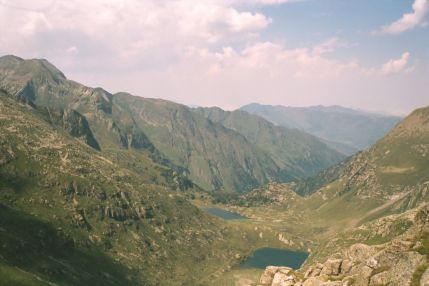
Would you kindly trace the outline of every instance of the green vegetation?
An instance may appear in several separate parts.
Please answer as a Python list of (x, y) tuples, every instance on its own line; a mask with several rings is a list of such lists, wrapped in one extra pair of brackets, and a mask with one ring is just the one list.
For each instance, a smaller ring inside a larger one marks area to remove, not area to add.
[[(237, 124), (229, 125), (212, 117), (208, 119), (199, 111), (169, 101), (143, 98), (123, 93), (111, 94), (100, 88), (92, 89), (66, 79), (60, 71), (44, 60), (24, 60), (12, 56), (0, 57), (0, 86), (10, 94), (24, 99), (47, 110), (47, 118), (51, 121), (58, 123), (70, 133), (98, 149), (118, 151), (122, 149), (138, 151), (136, 156), (146, 157), (140, 154), (146, 152), (155, 161), (172, 169), (181, 176), (186, 176), (199, 186), (208, 191), (243, 193), (272, 181), (284, 182), (313, 175), (319, 171), (340, 161), (345, 157), (328, 147), (317, 138), (299, 131), (276, 127), (262, 118), (242, 112), (232, 113), (232, 122)], [(72, 122), (76, 126), (79, 122), (83, 124), (80, 129), (82, 134), (71, 129)], [(261, 126), (253, 132), (254, 126)]]
[(420, 254), (428, 256), (429, 254), (429, 233), (428, 231), (424, 231), (421, 235), (419, 239), (420, 243), (421, 241), (421, 245), (418, 249), (418, 251)]
[(198, 188), (194, 188), (173, 171), (151, 160), (147, 153), (118, 151), (114, 149), (98, 151), (73, 137), (61, 127), (54, 125), (41, 115), (38, 110), (24, 103), (20, 103), (3, 93), (0, 97), (0, 114), (7, 114), (0, 122), (0, 177), (0, 201), (2, 205), (0, 219), (0, 245), (6, 247), (0, 249), (2, 271), (13, 274), (10, 278), (16, 281), (38, 277), (43, 281), (65, 285), (151, 285), (159, 283), (166, 285), (195, 284), (199, 281), (212, 280), (229, 267), (239, 262), (237, 254), (242, 257), (255, 248), (273, 244), (276, 235), (266, 232), (266, 237), (260, 238), (259, 233), (250, 226), (224, 222), (211, 217), (189, 203), (186, 197), (205, 196)]
[(372, 270), (372, 274), (371, 275), (373, 276), (378, 274), (389, 270), (391, 268), (387, 266), (381, 266), (383, 267), (379, 267)]
[[(344, 158), (316, 138), (299, 131), (276, 126), (263, 119), (241, 111), (227, 112), (217, 109), (193, 109), (167, 101), (141, 98), (122, 93), (113, 95), (101, 89), (92, 89), (66, 79), (62, 73), (45, 61), (3, 57), (0, 61), (0, 115), (0, 275), (8, 277), (1, 281), (14, 285), (136, 285), (231, 285), (235, 283), (246, 285), (258, 283), (260, 270), (242, 270), (235, 267), (256, 249), (262, 247), (277, 247), (311, 252), (307, 265), (324, 259), (357, 242), (371, 245), (386, 243), (406, 233), (415, 225), (411, 210), (429, 200), (428, 184), (429, 150), (429, 108), (418, 110), (372, 147), (320, 173), (315, 173)], [(214, 206), (236, 212), (250, 219), (240, 221), (223, 221), (205, 213), (200, 209)], [(429, 255), (429, 233), (424, 231), (416, 244), (420, 254)], [(421, 278), (422, 266), (415, 271), (415, 281)], [(373, 274), (391, 270), (381, 265)]]
[(428, 267), (428, 264), (426, 263), (421, 265), (415, 270), (415, 271), (413, 274), (411, 284), (410, 282), (410, 286), (419, 286), (421, 285), (420, 281), (424, 273)]
[(215, 108), (195, 108), (194, 112), (202, 115), (213, 122), (220, 123), (225, 127), (241, 134), (251, 143), (268, 154), (276, 164), (280, 168), (283, 180), (287, 180), (303, 178), (313, 175), (341, 161), (345, 157), (330, 148), (316, 137), (295, 129), (289, 129), (284, 127), (276, 126), (263, 118), (240, 110), (230, 112)]
[[(0, 242), (2, 246), (0, 253), (2, 258), (7, 264), (0, 264), (0, 271), (8, 275), (3, 276), (15, 283), (24, 285), (28, 282), (38, 285), (45, 285), (48, 281), (54, 283), (62, 283), (70, 285), (114, 285), (130, 283), (135, 284), (135, 280), (128, 269), (118, 264), (101, 252), (76, 246), (71, 238), (64, 235), (47, 222), (43, 222), (37, 217), (25, 214), (24, 212), (0, 205), (0, 221), (1, 231)], [(34, 282), (34, 277), (39, 277), (44, 283)]]

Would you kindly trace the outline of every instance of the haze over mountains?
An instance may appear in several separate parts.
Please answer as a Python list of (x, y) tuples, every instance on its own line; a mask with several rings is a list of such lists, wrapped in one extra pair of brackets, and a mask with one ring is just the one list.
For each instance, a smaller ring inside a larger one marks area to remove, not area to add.
[(241, 107), (241, 109), (250, 113), (258, 115), (277, 125), (302, 130), (325, 140), (327, 144), (345, 154), (350, 155), (367, 148), (373, 144), (397, 124), (401, 119), (400, 117), (383, 115), (355, 110), (338, 106), (332, 106), (294, 107), (263, 105), (255, 103)]
[[(429, 281), (428, 259), (429, 247), (429, 107), (418, 109), (398, 124), (399, 118), (364, 113), (338, 107), (289, 108), (253, 105), (231, 112), (216, 108), (191, 108), (170, 101), (137, 97), (124, 92), (112, 94), (101, 88), (91, 88), (67, 79), (63, 73), (46, 60), (26, 60), (13, 56), (0, 57), (0, 277), (8, 285), (235, 285), (237, 279), (252, 285), (258, 283), (244, 275), (255, 272), (259, 278), (260, 270), (244, 271), (235, 267), (255, 249), (266, 246), (283, 247), (309, 252), (310, 256), (302, 269), (290, 272), (294, 285), (322, 285), (329, 280), (348, 285), (375, 285), (379, 284), (408, 285), (413, 281), (424, 283)], [(228, 222), (209, 216), (202, 209), (212, 206), (233, 210), (249, 218), (242, 221)], [(343, 152), (351, 153), (368, 148), (348, 158)], [(216, 204), (218, 196), (223, 196), (222, 203)]]
[[(286, 182), (298, 178), (310, 176), (344, 159), (344, 155), (332, 149), (315, 137), (298, 131), (275, 126), (262, 118), (243, 113), (241, 123), (235, 120), (240, 126), (227, 125), (196, 110), (169, 101), (136, 97), (125, 93), (111, 94), (101, 89), (92, 89), (66, 79), (61, 72), (45, 60), (24, 60), (12, 56), (0, 57), (0, 87), (13, 94), (17, 94), (41, 106), (64, 109), (70, 108), (78, 112), (87, 119), (95, 137), (102, 149), (117, 148), (141, 150), (149, 150), (158, 160), (165, 161), (179, 173), (186, 175), (204, 189), (232, 192), (243, 192), (272, 181)], [(254, 131), (250, 131), (256, 124), (262, 127)], [(258, 134), (259, 129), (265, 133)]]
[[(319, 186), (312, 185), (314, 191), (305, 198), (294, 195), (297, 186), (293, 184), (279, 185), (271, 185), (266, 188), (258, 189), (243, 196), (241, 204), (251, 203), (254, 207), (242, 213), (258, 218), (269, 209), (281, 220), (289, 225), (289, 233), (299, 233), (307, 237), (326, 236), (322, 244), (312, 254), (306, 266), (307, 271), (304, 279), (290, 271), (282, 273), (289, 274), (291, 285), (299, 285), (305, 280), (304, 285), (323, 285), (329, 279), (353, 285), (425, 285), (429, 278), (428, 262), (429, 208), (429, 140), (429, 106), (415, 111), (372, 147), (330, 171), (319, 174), (314, 180), (321, 182)], [(273, 270), (266, 269), (267, 285), (275, 285), (272, 274)], [(310, 233), (300, 228), (298, 224), (304, 224), (318, 233)], [(267, 207), (256, 207), (259, 203)]]
[(429, 286), (429, 0), (361, 0), (355, 1), (333, 0), (70, 0), (0, 0), (0, 286)]

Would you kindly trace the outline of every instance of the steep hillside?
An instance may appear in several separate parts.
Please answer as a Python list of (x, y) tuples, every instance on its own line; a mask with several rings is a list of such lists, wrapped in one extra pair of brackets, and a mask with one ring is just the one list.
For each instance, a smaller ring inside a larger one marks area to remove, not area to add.
[[(100, 88), (90, 88), (66, 79), (63, 73), (45, 60), (25, 60), (12, 56), (0, 57), (0, 87), (15, 96), (46, 108), (48, 118), (53, 116), (48, 109), (55, 109), (60, 113), (56, 117), (67, 116), (75, 111), (82, 116), (82, 125), (87, 123), (92, 132), (92, 138), (88, 137), (84, 140), (97, 144), (99, 149), (117, 154), (127, 161), (132, 161), (135, 169), (139, 168), (138, 160), (146, 160), (148, 156), (153, 160), (174, 170), (178, 177), (185, 181), (190, 179), (203, 188), (210, 191), (243, 192), (272, 181), (286, 182), (292, 179), (306, 177), (342, 159), (342, 157), (311, 137), (298, 131), (280, 132), (275, 129), (266, 133), (259, 131), (258, 138), (242, 134), (217, 122), (212, 121), (182, 105), (167, 101), (135, 97), (125, 93), (112, 94)], [(280, 134), (273, 137), (272, 132)], [(281, 153), (280, 159), (275, 152)]]
[(329, 185), (325, 187), (327, 196), (331, 198), (331, 205), (335, 201), (344, 203), (345, 197), (353, 198), (353, 204), (357, 201), (371, 201), (370, 205), (377, 202), (384, 207), (373, 213), (394, 212), (402, 211), (414, 207), (428, 199), (426, 191), (429, 180), (429, 175), (427, 171), (429, 167), (429, 107), (415, 111), (410, 115), (370, 149), (361, 153), (347, 163), (344, 168), (340, 177)]
[(113, 95), (113, 101), (121, 113), (129, 114), (140, 128), (145, 132), (156, 147), (175, 164), (184, 168), (189, 171), (189, 176), (195, 183), (208, 190), (220, 190), (242, 192), (249, 190), (254, 186), (261, 185), (273, 180), (278, 180), (282, 181), (287, 179), (286, 175), (282, 175), (279, 168), (270, 156), (249, 142), (245, 137), (234, 131), (194, 113), (187, 107), (167, 101), (155, 99), (146, 99), (122, 93)]
[[(103, 150), (118, 153), (126, 157), (132, 152), (136, 160), (144, 160), (147, 154), (157, 161), (172, 168), (180, 175), (188, 175), (204, 188), (211, 190), (225, 189), (229, 191), (243, 191), (257, 185), (264, 184), (274, 179), (281, 179), (278, 168), (268, 156), (251, 145), (242, 136), (194, 115), (184, 106), (170, 102), (153, 100), (119, 94), (115, 96), (99, 88), (92, 89), (66, 79), (63, 74), (45, 60), (24, 60), (11, 56), (0, 58), (0, 87), (15, 95), (45, 107), (60, 109), (73, 109), (83, 115), (88, 121), (95, 138)], [(151, 134), (150, 139), (145, 131)], [(196, 137), (191, 134), (196, 131)], [(135, 106), (130, 106), (130, 101)]]
[[(362, 222), (377, 218), (385, 215), (403, 212), (429, 200), (428, 186), (429, 182), (429, 128), (429, 106), (415, 111), (405, 119), (371, 148), (356, 155), (345, 162), (324, 171), (312, 178), (296, 183), (284, 185), (285, 191), (294, 190), (301, 194), (308, 194), (300, 203), (292, 207), (297, 210), (310, 210), (308, 214), (317, 218), (311, 224), (317, 222), (320, 226), (344, 228), (348, 226), (353, 227)], [(265, 188), (260, 188), (255, 191), (262, 194)], [(252, 196), (251, 192), (243, 198)], [(270, 191), (267, 186), (266, 191)], [(336, 229), (331, 229), (334, 233)]]
[[(372, 241), (368, 239), (366, 244), (358, 243), (342, 248), (321, 263), (315, 263), (303, 270), (296, 272), (286, 267), (267, 267), (260, 280), (258, 285), (265, 286), (287, 285), (292, 286), (307, 286), (330, 285), (334, 286), (351, 285), (367, 286), (372, 285), (427, 285), (429, 281), (428, 255), (429, 251), (429, 209), (427, 204), (419, 208), (414, 209), (403, 214), (384, 218), (364, 225), (353, 233), (344, 234), (350, 241), (350, 237), (361, 242), (366, 235), (373, 237)], [(374, 243), (376, 238), (383, 234), (389, 235), (389, 240), (385, 243)], [(324, 247), (335, 244), (337, 249), (344, 240), (340, 238), (329, 241)], [(398, 228), (403, 230), (398, 232)]]
[[(279, 233), (279, 239), (291, 247), (299, 242), (306, 246), (311, 254), (303, 269), (294, 274), (289, 269), (269, 268), (261, 279), (261, 285), (277, 285), (281, 279), (291, 279), (290, 285), (321, 285), (330, 280), (332, 285), (406, 285), (419, 285), (420, 281), (428, 281), (429, 274), (427, 254), (429, 185), (429, 106), (413, 112), (371, 148), (358, 154), (346, 161), (325, 171), (310, 179), (296, 183), (278, 184), (270, 184), (243, 195), (229, 208), (266, 225)], [(297, 196), (296, 191), (306, 194), (306, 197)]]
[(317, 138), (301, 131), (277, 126), (258, 116), (252, 115), (246, 112), (240, 111), (227, 112), (219, 108), (198, 108), (193, 111), (202, 115), (214, 122), (220, 123), (227, 128), (231, 129), (243, 135), (247, 140), (266, 152), (276, 163), (285, 174), (295, 179), (311, 176), (330, 166), (331, 166), (345, 158), (342, 155), (330, 148), (324, 143)]
[[(142, 154), (137, 156), (130, 149), (127, 153), (98, 150), (79, 136), (73, 135), (91, 132), (81, 120), (69, 120), (67, 124), (60, 124), (46, 115), (45, 110), (0, 91), (0, 246), (0, 285), (195, 285), (210, 278), (210, 275), (236, 262), (238, 257), (259, 243), (267, 243), (259, 238), (258, 233), (229, 225), (207, 215), (188, 202), (181, 191), (181, 181), (174, 177), (171, 170), (151, 160), (148, 153), (145, 160)], [(62, 119), (69, 118), (61, 112), (50, 109), (51, 114), (63, 114)]]
[(401, 120), (401, 118), (392, 116), (387, 116), (363, 112), (337, 106), (332, 106), (326, 107), (322, 106), (306, 107), (297, 107), (275, 106), (255, 104), (250, 104), (240, 108), (243, 110), (261, 116), (278, 125), (290, 128), (296, 128), (314, 135), (325, 140), (327, 144), (344, 153), (350, 155), (360, 150), (365, 149), (375, 143), (378, 139), (382, 137)]

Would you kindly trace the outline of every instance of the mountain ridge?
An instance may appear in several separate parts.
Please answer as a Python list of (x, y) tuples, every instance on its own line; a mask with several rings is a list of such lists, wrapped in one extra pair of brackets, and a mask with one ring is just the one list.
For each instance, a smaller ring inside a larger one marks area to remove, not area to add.
[[(313, 174), (317, 171), (344, 158), (333, 150), (325, 149), (326, 154), (314, 162), (296, 160), (283, 169), (275, 162), (276, 157), (255, 145), (239, 132), (207, 119), (186, 106), (165, 100), (136, 97), (126, 93), (112, 94), (100, 88), (91, 88), (67, 79), (60, 71), (44, 60), (26, 60), (3, 56), (0, 60), (0, 87), (11, 94), (25, 98), (39, 106), (61, 109), (73, 109), (86, 118), (96, 140), (102, 149), (133, 149), (139, 152), (152, 152), (152, 157), (174, 169), (182, 175), (188, 176), (197, 184), (210, 191), (243, 192), (272, 181), (289, 181), (297, 177), (305, 177)], [(289, 136), (297, 136), (292, 131)], [(300, 168), (299, 172), (293, 171)]]
[[(219, 108), (195, 108), (194, 111), (215, 122), (219, 122), (224, 126), (240, 133), (261, 149), (266, 150), (281, 169), (289, 169), (293, 179), (305, 178), (315, 174), (324, 169), (331, 166), (345, 158), (346, 157), (340, 155), (334, 156), (331, 151), (332, 149), (316, 137), (298, 130), (289, 129), (279, 126), (275, 126), (271, 123), (263, 118), (240, 110), (234, 111), (225, 111)], [(299, 166), (305, 166), (306, 171), (302, 170)]]
[(274, 106), (270, 105), (250, 104), (239, 108), (254, 114), (259, 115), (278, 125), (287, 127), (300, 129), (323, 139), (334, 148), (348, 155), (351, 155), (372, 145), (398, 123), (402, 118), (400, 117), (383, 115), (370, 112), (356, 110), (339, 106), (290, 107), (278, 105)]
[(0, 244), (0, 274), (5, 285), (150, 285), (196, 285), (208, 280), (211, 274), (238, 261), (238, 257), (245, 254), (250, 246), (267, 243), (259, 238), (258, 233), (249, 228), (234, 227), (205, 213), (191, 203), (192, 193), (201, 194), (200, 190), (185, 185), (181, 177), (172, 170), (151, 160), (150, 153), (141, 154), (132, 150), (105, 149), (97, 150), (73, 135), (60, 124), (47, 120), (46, 115), (35, 106), (0, 91)]

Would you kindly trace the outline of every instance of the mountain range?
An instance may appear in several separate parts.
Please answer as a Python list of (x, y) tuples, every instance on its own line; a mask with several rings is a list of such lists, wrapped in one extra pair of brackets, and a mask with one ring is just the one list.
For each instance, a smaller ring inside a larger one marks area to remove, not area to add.
[[(188, 177), (199, 186), (209, 191), (244, 192), (272, 181), (286, 182), (298, 178), (310, 176), (342, 160), (345, 156), (329, 147), (316, 137), (294, 130), (275, 126), (262, 118), (239, 112), (246, 120), (241, 120), (241, 127), (248, 121), (246, 128), (233, 128), (206, 116), (198, 110), (165, 100), (143, 98), (124, 93), (111, 94), (100, 88), (90, 88), (66, 79), (63, 73), (45, 60), (25, 60), (12, 56), (0, 57), (0, 87), (11, 94), (25, 98), (38, 106), (50, 108), (75, 110), (85, 118), (97, 143), (103, 150), (118, 149), (126, 150), (131, 149), (137, 152), (150, 152), (157, 161), (172, 168), (178, 173)], [(255, 124), (263, 126), (264, 134), (250, 134), (251, 125), (249, 119)]]
[[(128, 137), (129, 149), (109, 147), (105, 144), (95, 144), (93, 133), (87, 120), (76, 111), (41, 107), (24, 97), (10, 94), (0, 89), (0, 285), (204, 285), (217, 270), (233, 264), (253, 246), (266, 244), (268, 239), (260, 239), (258, 233), (247, 227), (234, 227), (210, 216), (191, 203), (194, 197), (207, 195), (201, 189), (169, 167), (158, 162), (153, 153), (151, 145), (141, 145), (142, 137), (135, 139)], [(121, 138), (112, 135), (110, 145)]]
[[(219, 108), (192, 108), (165, 100), (138, 97), (124, 92), (112, 94), (101, 88), (91, 88), (67, 79), (64, 74), (46, 60), (26, 60), (13, 56), (0, 57), (0, 285), (244, 285), (275, 285), (279, 280), (294, 285), (425, 285), (429, 280), (429, 107), (417, 109), (403, 120), (335, 107), (318, 107), (286, 112), (271, 112), (272, 108), (253, 105), (234, 111), (226, 111)], [(236, 268), (253, 250), (267, 246), (307, 251), (310, 255), (301, 269), (271, 268), (265, 271)], [(204, 210), (209, 206), (236, 212), (250, 219), (229, 222), (209, 215)], [(220, 204), (214, 199), (219, 194), (226, 194)]]
[[(327, 280), (338, 281), (338, 286), (347, 283), (354, 285), (425, 285), (429, 280), (428, 258), (429, 208), (429, 121), (429, 106), (414, 111), (385, 136), (369, 149), (358, 154), (341, 163), (322, 172), (312, 178), (295, 183), (283, 184), (272, 184), (255, 190), (242, 196), (234, 210), (256, 219), (276, 220), (281, 221), (275, 228), (282, 232), (282, 239), (290, 244), (292, 239), (297, 240), (291, 234), (299, 235), (315, 247), (303, 268), (295, 274), (290, 271), (289, 276), (295, 279), (290, 285), (323, 285)], [(268, 269), (261, 280), (273, 281), (274, 269)], [(297, 197), (296, 192), (302, 195)]]
[(265, 105), (255, 103), (241, 107), (240, 109), (265, 118), (271, 122), (277, 125), (289, 128), (295, 128), (312, 134), (324, 140), (328, 145), (345, 154), (351, 155), (372, 145), (398, 123), (399, 123), (402, 117), (384, 115), (335, 106), (292, 107)]

